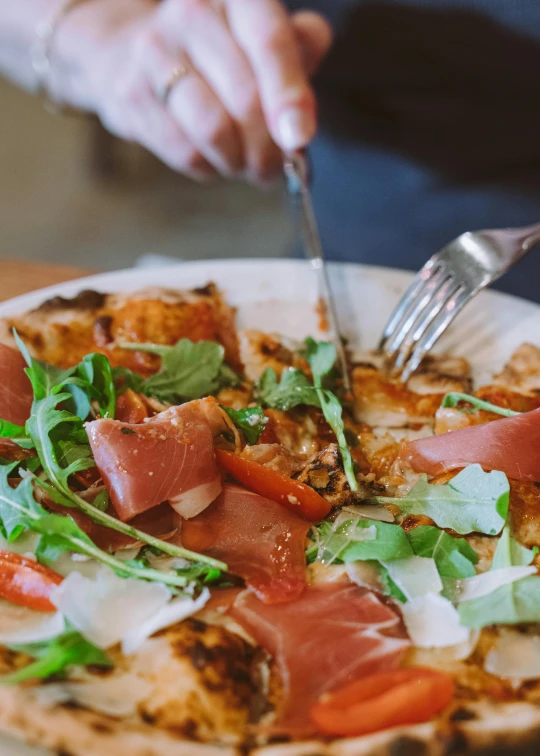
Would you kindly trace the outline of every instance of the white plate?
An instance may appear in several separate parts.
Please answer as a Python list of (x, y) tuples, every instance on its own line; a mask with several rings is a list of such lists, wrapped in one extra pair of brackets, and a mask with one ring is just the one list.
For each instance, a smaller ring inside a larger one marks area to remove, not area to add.
[[(50, 287), (24, 295), (0, 304), (0, 317), (18, 314), (37, 306), (46, 299), (56, 295), (70, 297), (87, 287), (103, 292), (132, 291), (149, 286), (188, 288), (214, 281), (222, 288), (229, 302), (238, 307), (238, 322), (240, 327), (250, 327), (277, 332), (296, 338), (318, 333), (316, 312), (317, 290), (314, 275), (303, 261), (281, 260), (248, 260), (187, 262), (172, 266), (149, 269), (136, 269), (100, 274)], [(540, 306), (508, 295), (490, 291), (481, 293), (464, 311), (437, 345), (436, 351), (447, 351), (469, 358), (477, 381), (484, 382), (507, 360), (512, 350), (526, 340), (540, 345)], [(343, 333), (354, 347), (364, 349), (374, 347), (391, 310), (410, 281), (411, 273), (392, 269), (350, 264), (330, 264), (330, 273)]]
[[(229, 302), (238, 307), (238, 323), (240, 327), (251, 327), (280, 333), (295, 338), (318, 334), (315, 306), (317, 299), (316, 280), (303, 261), (265, 260), (232, 260), (221, 261), (187, 262), (172, 266), (105, 273), (54, 286), (24, 295), (0, 304), (0, 317), (16, 315), (35, 307), (52, 296), (71, 297), (83, 289), (91, 288), (103, 292), (132, 291), (149, 286), (161, 286), (171, 288), (187, 288), (201, 286), (210, 281), (216, 282), (224, 292)], [(540, 305), (496, 292), (483, 292), (467, 307), (437, 346), (437, 351), (448, 351), (469, 358), (477, 381), (486, 382), (494, 371), (499, 370), (515, 348), (526, 340), (540, 345)], [(392, 309), (410, 281), (411, 274), (391, 269), (349, 264), (330, 264), (330, 272), (342, 330), (355, 348), (366, 349), (374, 346)], [(0, 756), (45, 756), (46, 751), (31, 749), (0, 737)]]

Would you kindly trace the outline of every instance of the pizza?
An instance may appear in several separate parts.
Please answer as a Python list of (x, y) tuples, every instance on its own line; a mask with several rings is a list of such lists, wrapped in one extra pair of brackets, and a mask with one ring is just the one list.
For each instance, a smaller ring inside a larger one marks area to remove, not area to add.
[(29, 313), (3, 320), (0, 332), (0, 731), (67, 756), (101, 756), (123, 752), (136, 756), (340, 756), (535, 752), (540, 736), (540, 452), (540, 347), (524, 343), (486, 386), (473, 386), (468, 362), (458, 356), (429, 355), (406, 384), (391, 376), (377, 354), (349, 354), (352, 392), (345, 392), (332, 343), (312, 339), (293, 344), (286, 335), (235, 329), (235, 311), (212, 282), (192, 291), (148, 289), (124, 295), (84, 291), (72, 299), (55, 297)]

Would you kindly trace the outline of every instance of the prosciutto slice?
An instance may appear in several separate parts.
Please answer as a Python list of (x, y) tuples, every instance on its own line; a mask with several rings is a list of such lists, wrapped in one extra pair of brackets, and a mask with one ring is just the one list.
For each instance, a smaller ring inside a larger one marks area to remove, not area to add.
[(0, 419), (6, 420), (17, 425), (24, 425), (30, 415), (33, 397), (30, 381), (24, 371), (26, 364), (21, 352), (3, 344), (0, 344)]
[(519, 415), (465, 428), (412, 442), (405, 445), (400, 455), (401, 460), (412, 467), (416, 471), (436, 475), (454, 469), (477, 463), (487, 470), (498, 470), (504, 472), (508, 477), (519, 480), (540, 482), (540, 408)]
[(254, 639), (274, 657), (281, 675), (283, 695), (273, 730), (279, 733), (296, 736), (308, 736), (315, 731), (309, 717), (309, 708), (325, 692), (335, 690), (363, 676), (397, 667), (409, 643), (400, 627), (400, 620), (392, 610), (377, 599), (374, 594), (356, 586), (340, 584), (308, 587), (295, 603), (276, 606), (261, 603), (252, 592), (244, 591), (228, 612)]
[(221, 492), (221, 481), (215, 458), (212, 430), (200, 402), (194, 401), (164, 411), (142, 424), (130, 424), (106, 418), (90, 422), (86, 426), (91, 447), (99, 472), (106, 486), (115, 510), (121, 520), (126, 521), (166, 501), (182, 516), (188, 518), (200, 514)]
[(226, 562), (231, 573), (241, 576), (264, 603), (279, 604), (292, 601), (299, 597), (305, 588), (305, 542), (310, 523), (291, 512), (280, 504), (239, 487), (227, 484), (216, 501), (202, 513), (183, 524), (181, 533), (182, 543), (186, 548), (209, 555)]
[[(71, 517), (98, 547), (110, 553), (137, 544), (136, 540), (110, 528), (97, 524), (85, 513), (73, 507), (67, 507), (54, 503), (49, 499), (45, 501), (47, 508), (55, 512)], [(175, 533), (178, 529), (180, 518), (165, 501), (152, 510), (142, 513), (131, 520), (130, 525), (150, 535), (162, 538), (167, 538)], [(112, 516), (117, 516), (114, 510), (110, 505), (106, 513)]]

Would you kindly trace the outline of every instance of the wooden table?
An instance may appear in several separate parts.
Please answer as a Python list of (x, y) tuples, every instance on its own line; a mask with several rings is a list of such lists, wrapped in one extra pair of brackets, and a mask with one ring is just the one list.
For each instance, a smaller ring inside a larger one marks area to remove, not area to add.
[(70, 266), (63, 266), (25, 261), (0, 260), (0, 301), (37, 289), (57, 283), (70, 280), (97, 272), (90, 269), (86, 269)]

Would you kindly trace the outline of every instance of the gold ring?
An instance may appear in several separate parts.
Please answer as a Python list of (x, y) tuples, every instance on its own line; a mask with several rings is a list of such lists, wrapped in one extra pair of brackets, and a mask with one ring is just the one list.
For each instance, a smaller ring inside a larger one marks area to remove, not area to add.
[(181, 80), (191, 73), (191, 69), (183, 65), (177, 65), (172, 71), (170, 75), (162, 87), (158, 88), (157, 95), (162, 104), (166, 106), (173, 89), (178, 83)]

